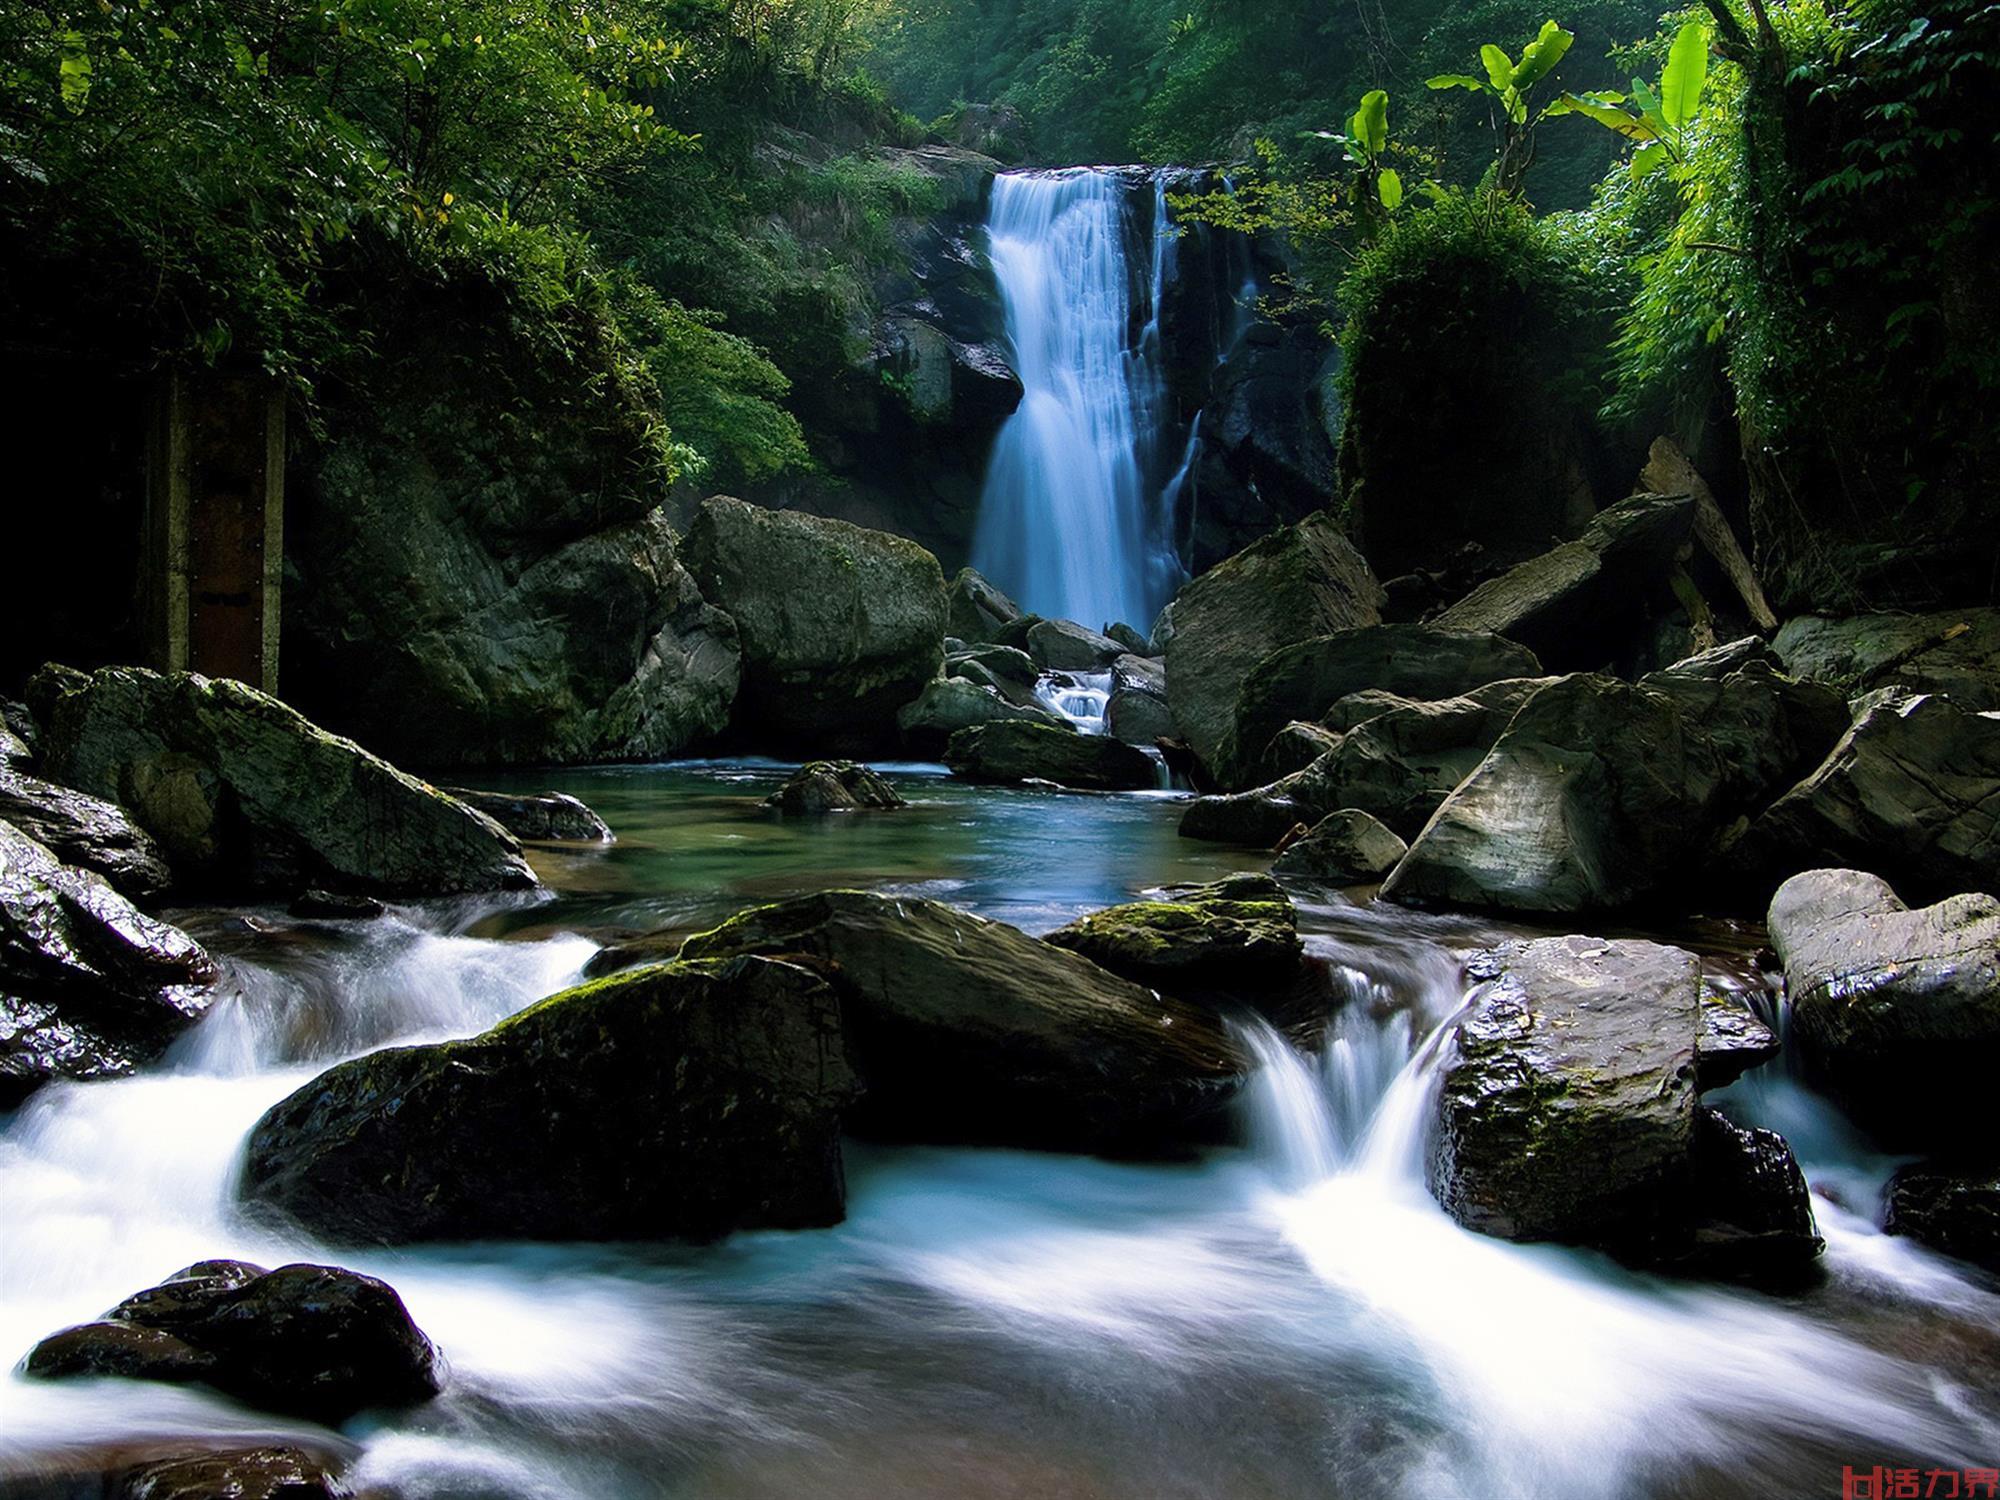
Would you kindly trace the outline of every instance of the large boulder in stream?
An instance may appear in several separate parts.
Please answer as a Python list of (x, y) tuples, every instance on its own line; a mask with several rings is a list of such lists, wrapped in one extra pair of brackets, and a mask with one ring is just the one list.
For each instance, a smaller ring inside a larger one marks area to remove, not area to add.
[(440, 1391), (439, 1355), (391, 1287), (376, 1278), (337, 1267), (300, 1263), (268, 1271), (241, 1261), (202, 1261), (117, 1305), (97, 1321), (66, 1329), (41, 1341), (24, 1361), (23, 1373), (41, 1379), (112, 1377), (206, 1384), (259, 1408), (337, 1425), (370, 1408), (407, 1406), (427, 1400)]
[(1167, 699), (1165, 665), (1157, 658), (1129, 653), (1119, 656), (1112, 665), (1112, 682), (1105, 713), (1106, 731), (1127, 744), (1151, 747), (1174, 735), (1174, 723)]
[(956, 776), (975, 782), (1007, 784), (1042, 781), (1073, 789), (1108, 791), (1153, 789), (1160, 783), (1156, 763), (1141, 750), (1109, 736), (1082, 734), (1036, 722), (1006, 721), (981, 724), (955, 733), (946, 746), (944, 760)]
[(1321, 512), (1271, 534), (1182, 587), (1169, 609), (1164, 632), (1168, 699), (1176, 725), (1199, 761), (1214, 768), (1233, 725), (1239, 695), (1255, 667), (1284, 646), (1349, 628), (1378, 623), (1385, 595), (1373, 574), (1330, 515)]
[(1209, 884), (1166, 889), (1159, 898), (1126, 903), (1084, 915), (1048, 934), (1044, 941), (1086, 957), (1103, 968), (1139, 984), (1204, 1003), (1255, 1004), (1289, 988), (1302, 971), (1303, 949), (1291, 900), (1271, 877), (1251, 874), (1230, 877)]
[(1067, 620), (1041, 619), (1027, 629), (1024, 647), (1036, 664), (1044, 670), (1062, 672), (1097, 672), (1108, 670), (1114, 661), (1129, 651), (1127, 645), (1098, 631)]
[(523, 840), (606, 843), (614, 839), (610, 827), (587, 805), (572, 795), (552, 792), (530, 793), (508, 793), (459, 787), (444, 788), (452, 796), (494, 820), (511, 833)]
[(156, 1057), (210, 1005), (218, 970), (214, 960), (187, 934), (140, 911), (94, 873), (70, 867), (9, 823), (0, 820), (0, 1108), (11, 1107), (40, 1085), (58, 1078), (82, 1079), (125, 1074)]
[(157, 842), (115, 803), (0, 765), (0, 816), (46, 847), (64, 862), (94, 871), (132, 900), (145, 901), (161, 896), (171, 885), (174, 877)]
[(1272, 868), (1274, 874), (1333, 884), (1352, 884), (1380, 880), (1407, 854), (1407, 844), (1376, 818), (1359, 809), (1349, 808), (1330, 813), (1282, 849)]
[(395, 897), (531, 888), (537, 885), (515, 839), (491, 819), (312, 722), (274, 698), (235, 680), (119, 667), (88, 674), (48, 668), (32, 684), (44, 726), (43, 763), (50, 778), (120, 804), (166, 853), (179, 886), (219, 896), (290, 895), (312, 886)]
[(683, 554), (704, 595), (735, 619), (743, 654), (743, 679), (735, 721), (740, 731), (783, 748), (855, 755), (893, 750), (897, 745), (896, 713), (939, 675), (948, 605), (943, 575), (933, 554), (902, 537), (800, 512), (775, 511), (720, 495), (704, 502), (687, 533)]
[(808, 763), (792, 774), (778, 790), (765, 799), (764, 805), (788, 816), (807, 816), (838, 812), (897, 809), (908, 805), (888, 781), (867, 766), (851, 761), (821, 761)]
[(683, 945), (685, 960), (749, 953), (804, 955), (824, 964), (839, 995), (849, 1052), (868, 1092), (851, 1117), (857, 1128), (894, 1139), (978, 1143), (1128, 1154), (1154, 1154), (1226, 1132), (1228, 1108), (1248, 1065), (1237, 1043), (1216, 1015), (1134, 984), (1081, 957), (1009, 927), (929, 900), (835, 891), (748, 910)]
[(468, 1040), (388, 1049), (336, 1065), (270, 1109), (249, 1134), (238, 1192), (247, 1203), (330, 1241), (394, 1243), (500, 1237), (556, 1240), (711, 1239), (742, 1228), (804, 1228), (836, 1223), (845, 1213), (839, 1122), (860, 1091), (844, 1054), (839, 1002), (820, 976), (794, 963), (748, 958), (648, 966), (557, 994)]
[(947, 631), (953, 637), (970, 644), (990, 643), (1002, 628), (1020, 619), (1023, 612), (1015, 601), (974, 569), (965, 566), (956, 574), (949, 587), (947, 597)]
[(1771, 941), (1785, 967), (1794, 1034), (1808, 1061), (1848, 1109), (1893, 1143), (1943, 1150), (1964, 1140), (1991, 1139), (1991, 1082), (2000, 1066), (2000, 899), (1984, 893), (1958, 895), (1919, 910), (1908, 909), (1886, 881), (1861, 871), (1828, 868), (1795, 875), (1777, 890), (1767, 916)]

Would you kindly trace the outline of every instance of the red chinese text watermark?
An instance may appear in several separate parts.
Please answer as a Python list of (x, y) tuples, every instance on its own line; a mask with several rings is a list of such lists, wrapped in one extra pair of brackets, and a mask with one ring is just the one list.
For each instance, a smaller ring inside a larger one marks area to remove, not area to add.
[(1844, 1465), (1842, 1472), (1841, 1500), (2000, 1500), (2000, 1469), (1941, 1469), (1877, 1466), (1863, 1470)]

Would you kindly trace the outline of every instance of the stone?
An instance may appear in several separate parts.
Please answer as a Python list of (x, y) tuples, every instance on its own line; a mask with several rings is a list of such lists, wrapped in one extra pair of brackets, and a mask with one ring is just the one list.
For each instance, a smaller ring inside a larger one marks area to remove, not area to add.
[(1280, 885), (1266, 876), (1243, 875), (1204, 885), (1168, 889), (1162, 899), (1131, 902), (1084, 915), (1046, 935), (1045, 941), (1073, 952), (1134, 983), (1184, 997), (1245, 1000), (1290, 986), (1300, 972), (1303, 956), (1294, 907)]
[(1170, 638), (1164, 643), (1169, 703), (1178, 729), (1202, 765), (1213, 767), (1234, 721), (1238, 696), (1252, 669), (1282, 647), (1339, 630), (1377, 623), (1384, 597), (1379, 583), (1329, 514), (1319, 513), (1275, 532), (1192, 580), (1179, 591), (1171, 607)]
[(204, 1262), (188, 1268), (157, 1287), (129, 1298), (98, 1321), (59, 1332), (35, 1346), (22, 1367), (31, 1378), (54, 1379), (104, 1376), (206, 1384), (259, 1408), (337, 1425), (370, 1408), (410, 1406), (428, 1400), (441, 1389), (437, 1350), (411, 1319), (396, 1291), (378, 1279), (341, 1268), (300, 1262), (267, 1272), (240, 1262)]
[(1891, 1178), (1886, 1195), (1885, 1232), (1912, 1237), (1942, 1253), (2000, 1275), (2000, 1169), (1929, 1160), (1903, 1167)]
[(1635, 495), (1599, 513), (1576, 541), (1563, 543), (1482, 584), (1429, 621), (1440, 630), (1498, 633), (1529, 648), (1553, 671), (1594, 670), (1620, 658), (1623, 639), (1634, 634), (1640, 618), (1664, 596), (1671, 600), (1668, 578), (1692, 532), (1695, 504), (1689, 495)]
[(1264, 747), (1263, 769), (1279, 780), (1305, 770), (1339, 747), (1342, 736), (1320, 724), (1295, 720), (1282, 727)]
[(1776, 1285), (1795, 1280), (1808, 1270), (1825, 1247), (1815, 1223), (1807, 1181), (1784, 1137), (1768, 1129), (1739, 1127), (1714, 1109), (1696, 1109), (1688, 1221), (1680, 1237), (1671, 1237), (1649, 1258), (1653, 1264), (1684, 1274)]
[(1155, 658), (1127, 653), (1113, 661), (1111, 689), (1106, 708), (1106, 731), (1127, 744), (1150, 747), (1174, 735), (1174, 723), (1167, 699), (1164, 665)]
[(1380, 880), (1400, 861), (1408, 849), (1404, 841), (1377, 819), (1359, 809), (1341, 809), (1316, 822), (1304, 837), (1288, 845), (1273, 864), (1273, 873), (1338, 885), (1360, 884)]
[(220, 1449), (147, 1460), (120, 1470), (108, 1500), (344, 1500), (353, 1493), (341, 1479), (342, 1465), (334, 1457), (295, 1446), (267, 1444), (254, 1447)]
[(1140, 658), (1150, 658), (1153, 654), (1151, 643), (1134, 627), (1123, 622), (1112, 622), (1105, 627), (1104, 635), (1116, 642), (1128, 653)]
[(956, 732), (947, 743), (944, 759), (955, 775), (969, 781), (1000, 784), (1045, 781), (1067, 788), (1105, 791), (1154, 789), (1160, 782), (1156, 763), (1142, 751), (1109, 736), (1081, 734), (1039, 723), (1011, 721), (985, 723)]
[(1258, 663), (1244, 680), (1231, 727), (1212, 767), (1225, 785), (1239, 788), (1267, 781), (1266, 747), (1290, 720), (1318, 720), (1331, 706), (1351, 693), (1368, 689), (1383, 690), (1421, 700), (1451, 698), (1499, 680), (1540, 676), (1541, 666), (1532, 651), (1495, 635), (1462, 633), (1413, 624), (1376, 624), (1338, 631), (1285, 646)]
[(47, 1081), (124, 1075), (159, 1055), (211, 1005), (220, 970), (203, 948), (179, 929), (144, 914), (92, 872), (64, 865), (44, 846), (0, 820), (0, 1108), (11, 1108)]
[(947, 627), (951, 634), (970, 644), (990, 643), (999, 628), (1021, 618), (1022, 612), (1017, 603), (971, 567), (965, 567), (957, 573), (948, 588)]
[(885, 810), (905, 807), (907, 803), (884, 778), (866, 766), (850, 761), (810, 762), (791, 775), (779, 790), (765, 799), (765, 805), (789, 816), (865, 810)]
[(25, 706), (0, 699), (0, 770), (10, 770), (25, 773), (31, 771), (34, 761), (34, 743), (36, 732)]
[(288, 913), (293, 916), (311, 920), (371, 920), (386, 914), (386, 905), (374, 897), (312, 889), (303, 893), (289, 904)]
[(514, 838), (489, 818), (312, 722), (276, 699), (234, 680), (115, 666), (88, 675), (43, 673), (34, 683), (45, 728), (44, 765), (50, 778), (118, 804), (162, 847), (180, 886), (218, 898), (293, 894), (315, 885), (393, 898), (532, 888), (537, 884)]
[(1013, 703), (997, 688), (960, 677), (948, 677), (932, 681), (915, 700), (898, 712), (896, 721), (909, 749), (923, 755), (940, 755), (955, 734), (975, 726), (1001, 722), (1019, 722), (1043, 726), (1056, 732), (1075, 733), (1070, 721), (1037, 703)]
[(1893, 698), (1866, 706), (1818, 767), (1774, 802), (1749, 828), (1740, 857), (1771, 879), (1817, 866), (1853, 865), (1871, 870), (1919, 898), (1977, 889), (2000, 894), (2000, 801), (1993, 792), (2000, 779), (2000, 714), (1969, 713), (1942, 695)]
[(1177, 831), (1183, 837), (1264, 849), (1271, 848), (1300, 824), (1315, 821), (1322, 814), (1294, 794), (1300, 777), (1295, 775), (1272, 785), (1247, 792), (1196, 797), (1187, 804)]
[(1026, 652), (1017, 648), (989, 644), (969, 646), (958, 652), (947, 652), (944, 671), (946, 677), (965, 676), (970, 680), (995, 686), (1013, 701), (1019, 703), (1033, 703), (1033, 691), (1040, 677), (1040, 670)]
[(1787, 621), (1772, 644), (1789, 672), (1856, 696), (1893, 686), (1902, 696), (1911, 693), (1946, 693), (1963, 711), (1984, 712), (2000, 710), (2000, 608), (1985, 607), (1914, 614), (1876, 614), (1837, 620), (1811, 614)]
[(704, 596), (735, 619), (743, 654), (743, 680), (734, 720), (740, 732), (770, 748), (828, 754), (867, 754), (897, 749), (895, 714), (939, 674), (948, 600), (936, 557), (905, 538), (795, 511), (773, 511), (720, 495), (704, 502), (688, 531), (682, 553)]
[(648, 966), (561, 992), (467, 1040), (389, 1049), (338, 1064), (266, 1112), (249, 1134), (238, 1193), (254, 1210), (276, 1214), (329, 1241), (391, 1243), (488, 1238), (553, 1240), (712, 1239), (739, 1229), (816, 1227), (838, 1222), (845, 1211), (839, 1123), (859, 1091), (844, 1052), (839, 1001), (820, 977), (795, 963), (747, 959)]
[[(1676, 676), (1718, 679), (1724, 679), (1741, 668), (1756, 663), (1777, 672), (1787, 672), (1786, 664), (1770, 644), (1761, 637), (1752, 635), (1738, 638), (1675, 661), (1663, 670)], [(1788, 675), (1804, 678), (1805, 674), (1792, 673)]]
[(1700, 963), (1687, 951), (1645, 942), (1571, 936), (1507, 943), (1475, 960), (1467, 973), (1480, 982), (1454, 1032), (1440, 1080), (1426, 1177), (1437, 1200), (1461, 1225), (1498, 1237), (1623, 1247), (1648, 1244), (1673, 1230), (1692, 1179)]
[(489, 817), (518, 838), (532, 841), (613, 842), (613, 833), (603, 819), (577, 797), (561, 793), (512, 794), (450, 786), (442, 790)]
[(1029, 628), (1026, 637), (1026, 648), (1032, 659), (1045, 671), (1068, 672), (1098, 672), (1107, 670), (1118, 657), (1127, 653), (1127, 647), (1106, 635), (1066, 620), (1042, 619)]
[(21, 772), (0, 767), (0, 817), (43, 845), (64, 862), (94, 871), (131, 900), (148, 901), (160, 897), (172, 887), (173, 875), (158, 844), (116, 804)]
[(1984, 893), (1960, 894), (1919, 910), (1908, 909), (1885, 880), (1857, 870), (1827, 869), (1801, 873), (1778, 887), (1767, 916), (1770, 939), (1784, 966), (1794, 1035), (1806, 1060), (1849, 1111), (1893, 1146), (1941, 1150), (1991, 1135), (1991, 1082), (2000, 1066), (2000, 899)]
[(1705, 976), (1701, 993), (1701, 1029), (1697, 1039), (1697, 1087), (1704, 1092), (1724, 1087), (1752, 1069), (1777, 1058), (1783, 1049), (1779, 1037), (1758, 1016), (1742, 995)]
[(714, 959), (743, 952), (802, 955), (823, 964), (838, 991), (849, 1052), (868, 1092), (851, 1117), (857, 1130), (894, 1139), (1154, 1155), (1228, 1132), (1228, 1110), (1249, 1064), (1222, 1021), (1203, 1009), (1130, 983), (1082, 957), (1008, 927), (926, 899), (835, 891), (748, 910), (684, 944), (684, 959)]

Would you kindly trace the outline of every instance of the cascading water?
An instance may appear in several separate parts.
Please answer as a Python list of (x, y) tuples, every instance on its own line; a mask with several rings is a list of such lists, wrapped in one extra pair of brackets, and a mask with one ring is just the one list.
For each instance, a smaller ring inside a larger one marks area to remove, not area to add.
[[(1024, 395), (998, 437), (986, 479), (973, 552), (974, 566), (1036, 613), (1098, 627), (1119, 620), (1146, 629), (1181, 579), (1169, 537), (1162, 491), (1179, 477), (1157, 482), (1166, 425), (1158, 304), (1174, 265), (1163, 179), (1154, 179), (1150, 277), (1136, 286), (1128, 258), (1126, 211), (1132, 188), (1125, 176), (1092, 168), (1002, 175), (994, 183), (988, 222), (991, 256)], [(1135, 292), (1150, 304), (1134, 309)]]

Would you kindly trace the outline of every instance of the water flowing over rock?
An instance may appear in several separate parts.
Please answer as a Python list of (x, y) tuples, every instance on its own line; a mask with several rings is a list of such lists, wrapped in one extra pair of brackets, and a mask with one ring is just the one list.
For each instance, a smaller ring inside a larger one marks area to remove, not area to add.
[(33, 684), (45, 726), (44, 765), (51, 778), (121, 805), (164, 849), (179, 885), (220, 895), (293, 894), (315, 885), (394, 897), (530, 888), (537, 884), (513, 837), (484, 815), (316, 725), (274, 698), (234, 680), (106, 667), (92, 674), (47, 670)]
[(511, 794), (458, 787), (444, 788), (451, 796), (491, 818), (518, 838), (539, 841), (611, 842), (613, 836), (608, 824), (578, 798), (562, 793)]
[(684, 958), (707, 959), (742, 953), (803, 954), (825, 962), (840, 996), (849, 1052), (868, 1092), (852, 1118), (859, 1128), (898, 1139), (977, 1142), (1081, 1151), (1152, 1154), (1212, 1136), (1226, 1127), (1224, 1110), (1248, 1063), (1219, 1020), (1201, 1009), (1132, 984), (1075, 955), (1014, 929), (929, 900), (831, 891), (749, 910), (684, 944)]
[(1268, 877), (1247, 874), (1204, 885), (1168, 889), (1160, 899), (1127, 903), (1085, 915), (1047, 935), (1045, 941), (1079, 954), (1111, 972), (1139, 984), (1203, 1003), (1253, 1005), (1289, 987), (1301, 973), (1303, 951), (1293, 905), (1281, 887)]
[(1165, 645), (1168, 699), (1177, 726), (1200, 762), (1214, 768), (1233, 725), (1239, 695), (1254, 668), (1284, 646), (1353, 627), (1378, 623), (1383, 594), (1372, 573), (1329, 515), (1318, 514), (1265, 538), (1183, 587), (1170, 608), (1171, 634)]
[(70, 1328), (41, 1341), (25, 1361), (25, 1374), (44, 1379), (108, 1376), (210, 1385), (255, 1406), (336, 1425), (369, 1408), (404, 1406), (428, 1400), (441, 1389), (437, 1351), (413, 1322), (395, 1290), (376, 1278), (325, 1265), (293, 1264), (271, 1271), (239, 1261), (208, 1261), (189, 1266), (160, 1285), (126, 1299), (99, 1321)]
[(1701, 1030), (1697, 1039), (1698, 1087), (1704, 1092), (1723, 1087), (1751, 1069), (1780, 1056), (1783, 1047), (1776, 1033), (1762, 1021), (1740, 994), (1722, 987), (1705, 976), (1701, 996)]
[(778, 748), (816, 752), (872, 753), (896, 748), (896, 712), (921, 694), (942, 665), (947, 603), (943, 576), (933, 555), (910, 541), (840, 521), (757, 507), (727, 496), (705, 501), (687, 535), (683, 553), (703, 593), (731, 615), (738, 629), (745, 664), (735, 723), (742, 733)]
[(250, 1133), (239, 1191), (244, 1200), (332, 1241), (393, 1243), (499, 1237), (550, 1239), (710, 1239), (741, 1228), (818, 1226), (838, 1222), (845, 1209), (839, 1121), (859, 1091), (844, 1054), (839, 1003), (822, 979), (795, 964), (755, 959), (645, 967), (552, 996), (470, 1040), (389, 1049), (336, 1065), (269, 1110)]
[(1378, 880), (1392, 870), (1408, 850), (1405, 842), (1386, 826), (1364, 811), (1352, 808), (1335, 811), (1313, 824), (1307, 833), (1285, 847), (1273, 865), (1273, 873), (1335, 884), (1352, 884)]
[(0, 816), (65, 862), (97, 872), (130, 899), (144, 901), (160, 896), (172, 885), (173, 875), (157, 842), (116, 804), (33, 776), (0, 766)]
[(191, 1454), (150, 1458), (102, 1477), (110, 1500), (346, 1500), (353, 1493), (340, 1477), (342, 1466), (336, 1457), (295, 1446), (268, 1444), (250, 1448), (210, 1449)]
[(795, 772), (778, 791), (765, 799), (765, 805), (787, 815), (810, 815), (844, 811), (896, 809), (908, 804), (885, 779), (866, 766), (850, 761), (808, 763)]
[(1142, 751), (1110, 736), (1078, 733), (1036, 722), (1002, 721), (977, 725), (954, 734), (945, 748), (945, 762), (957, 776), (970, 781), (1004, 784), (1043, 780), (1074, 789), (1107, 791), (1151, 789), (1159, 784), (1156, 763)]
[(139, 911), (94, 873), (64, 865), (44, 846), (0, 820), (0, 1108), (11, 1107), (40, 1085), (59, 1078), (81, 1079), (121, 1075), (158, 1056), (207, 1009), (219, 970), (211, 957), (184, 932)]
[(1917, 614), (1883, 614), (1834, 619), (1809, 614), (1788, 621), (1775, 637), (1774, 648), (1793, 675), (1823, 683), (1855, 696), (1891, 686), (1905, 693), (1944, 693), (1962, 709), (1979, 712), (2000, 710), (2000, 609), (1976, 608)]
[(1893, 1142), (1944, 1149), (1991, 1136), (1991, 1082), (2000, 1066), (2000, 900), (1985, 893), (1957, 895), (1916, 911), (1906, 907), (1886, 881), (1859, 871), (1827, 868), (1787, 879), (1773, 898), (1767, 919), (1771, 940), (1784, 964), (1795, 1034), (1805, 1055), (1848, 1108)]
[(1808, 1183), (1786, 1140), (1773, 1130), (1740, 1127), (1712, 1108), (1697, 1108), (1687, 1222), (1678, 1243), (1671, 1240), (1652, 1257), (1653, 1262), (1684, 1274), (1778, 1283), (1798, 1278), (1825, 1248), (1815, 1222)]

